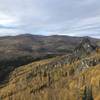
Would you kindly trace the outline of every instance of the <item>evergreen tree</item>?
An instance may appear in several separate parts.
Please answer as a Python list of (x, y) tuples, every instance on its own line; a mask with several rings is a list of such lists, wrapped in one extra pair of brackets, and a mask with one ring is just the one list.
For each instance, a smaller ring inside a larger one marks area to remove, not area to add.
[(92, 89), (92, 85), (89, 89), (88, 95), (89, 94), (88, 98), (90, 98), (87, 100), (95, 100), (93, 98)]
[(93, 97), (92, 90), (92, 86), (90, 87), (85, 86), (85, 87), (83, 95), (82, 100), (94, 100)]
[(82, 100), (87, 100), (87, 89), (86, 85), (84, 91), (83, 95)]

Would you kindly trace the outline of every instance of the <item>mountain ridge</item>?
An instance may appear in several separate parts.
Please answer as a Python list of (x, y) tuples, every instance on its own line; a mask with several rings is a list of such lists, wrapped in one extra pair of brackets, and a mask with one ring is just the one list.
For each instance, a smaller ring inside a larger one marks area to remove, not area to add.
[[(59, 56), (53, 58), (45, 59), (47, 60), (42, 60), (30, 63), (30, 64), (22, 66), (19, 67), (14, 69), (15, 70), (10, 73), (8, 83), (1, 85), (0, 90), (0, 95), (1, 99), (6, 100), (14, 99), (15, 100), (28, 100), (26, 99), (33, 100), (49, 100), (49, 99), (53, 100), (57, 99), (58, 100), (84, 100), (82, 99), (85, 95), (84, 92), (86, 88), (88, 94), (92, 93), (91, 96), (96, 99), (94, 100), (99, 100), (100, 98), (100, 94), (99, 96), (100, 90), (99, 92), (100, 87), (99, 80), (100, 82), (99, 76), (100, 78), (100, 71), (99, 73), (100, 65), (100, 52), (99, 52), (96, 47), (95, 49), (89, 51), (91, 52), (89, 53), (86, 52), (86, 55), (83, 57), (79, 57), (77, 60), (76, 54), (73, 53), (71, 54)], [(86, 49), (88, 46), (88, 42), (83, 39), (80, 43), (79, 45), (82, 44), (84, 45), (86, 42)], [(84, 53), (80, 54), (83, 55), (84, 55)], [(88, 95), (87, 98), (90, 98)], [(94, 75), (95, 73), (95, 77)]]
[[(40, 36), (29, 34), (23, 34), (21, 35), (5, 37), (0, 37), (0, 68), (1, 68), (0, 75), (0, 81), (4, 76), (4, 75), (8, 73), (8, 74), (17, 67), (30, 63), (37, 60), (45, 59), (53, 57), (58, 56), (64, 55), (72, 53), (77, 44), (78, 46), (79, 44), (82, 39), (82, 38), (77, 37), (63, 36), (54, 35), (54, 36)], [(99, 40), (97, 39), (90, 38), (88, 37), (91, 41), (93, 44), (96, 40), (97, 41)]]

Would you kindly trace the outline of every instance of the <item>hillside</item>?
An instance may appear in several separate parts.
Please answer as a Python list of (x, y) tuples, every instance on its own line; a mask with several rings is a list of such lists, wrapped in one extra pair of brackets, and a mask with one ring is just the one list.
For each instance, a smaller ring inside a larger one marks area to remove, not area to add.
[[(82, 40), (77, 47), (73, 50), (72, 54), (68, 54), (47, 59), (33, 62), (29, 64), (21, 66), (15, 69), (10, 73), (8, 78), (9, 80), (10, 81), (3, 83), (5, 84), (0, 85), (0, 94), (1, 100), (90, 100), (94, 100), (90, 98), (95, 98), (94, 99), (95, 100), (100, 100), (100, 51), (99, 47), (94, 47), (90, 41), (87, 38)], [(85, 99), (84, 98), (88, 98), (90, 99)], [(81, 47), (80, 45), (81, 43)]]
[[(5, 81), (5, 80), (9, 74), (11, 72), (17, 67), (22, 66), (20, 65), (25, 65), (34, 61), (38, 61), (38, 60), (50, 58), (52, 57), (64, 55), (72, 53), (74, 48), (79, 44), (82, 39), (86, 37), (78, 37), (62, 36), (57, 35), (49, 36), (34, 35), (28, 34), (24, 34), (22, 35), (12, 36), (0, 37), (0, 84)], [(100, 40), (88, 37), (91, 41), (92, 44), (97, 43), (98, 43), (98, 45)]]
[[(53, 54), (57, 55), (58, 53), (58, 55), (68, 53), (72, 53), (73, 49), (79, 44), (83, 37), (75, 37), (54, 35), (52, 36), (43, 36), (27, 34), (22, 34), (24, 35), (12, 36), (0, 37), (0, 56), (2, 56), (2, 58), (0, 58), (0, 59), (4, 60), (2, 59), (8, 59), (8, 55), (10, 59), (11, 58), (15, 57), (16, 58), (22, 56), (20, 57), (25, 56), (32, 56), (35, 60), (35, 58), (39, 58), (47, 55), (50, 54), (52, 55)], [(100, 42), (100, 40), (92, 38), (90, 38), (91, 42), (95, 43), (94, 42), (94, 41), (96, 42)], [(33, 54), (34, 56), (31, 55)]]
[[(23, 35), (12, 36), (0, 37), (0, 65), (18, 66), (21, 65), (32, 62), (33, 60), (37, 60), (45, 58), (52, 57), (59, 55), (69, 54), (72, 53), (74, 48), (79, 44), (82, 39), (82, 38), (86, 38), (84, 37), (78, 37), (62, 36), (57, 35), (49, 36), (43, 36), (27, 34), (23, 34)], [(99, 44), (100, 40), (98, 39), (91, 38), (87, 37), (91, 40), (92, 44), (94, 44), (94, 42)]]

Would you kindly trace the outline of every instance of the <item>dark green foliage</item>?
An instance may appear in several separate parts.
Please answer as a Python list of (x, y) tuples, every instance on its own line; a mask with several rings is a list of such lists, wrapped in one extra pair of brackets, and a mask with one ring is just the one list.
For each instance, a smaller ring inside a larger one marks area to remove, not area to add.
[(87, 89), (86, 85), (84, 91), (83, 95), (82, 100), (87, 100)]
[(92, 86), (90, 87), (85, 86), (85, 87), (83, 95), (82, 100), (94, 100), (93, 97), (92, 90)]
[(3, 100), (1, 96), (0, 99), (1, 100)]

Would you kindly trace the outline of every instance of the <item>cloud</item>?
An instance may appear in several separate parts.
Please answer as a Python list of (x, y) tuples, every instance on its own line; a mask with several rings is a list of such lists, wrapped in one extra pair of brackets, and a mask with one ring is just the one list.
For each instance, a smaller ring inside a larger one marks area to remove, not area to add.
[(29, 33), (47, 35), (62, 34), (66, 35), (83, 36), (87, 36), (85, 35), (96, 37), (100, 37), (99, 30), (100, 32), (100, 1), (98, 0), (57, 0), (16, 0), (1, 0), (0, 3), (0, 35), (13, 35), (23, 33)]

